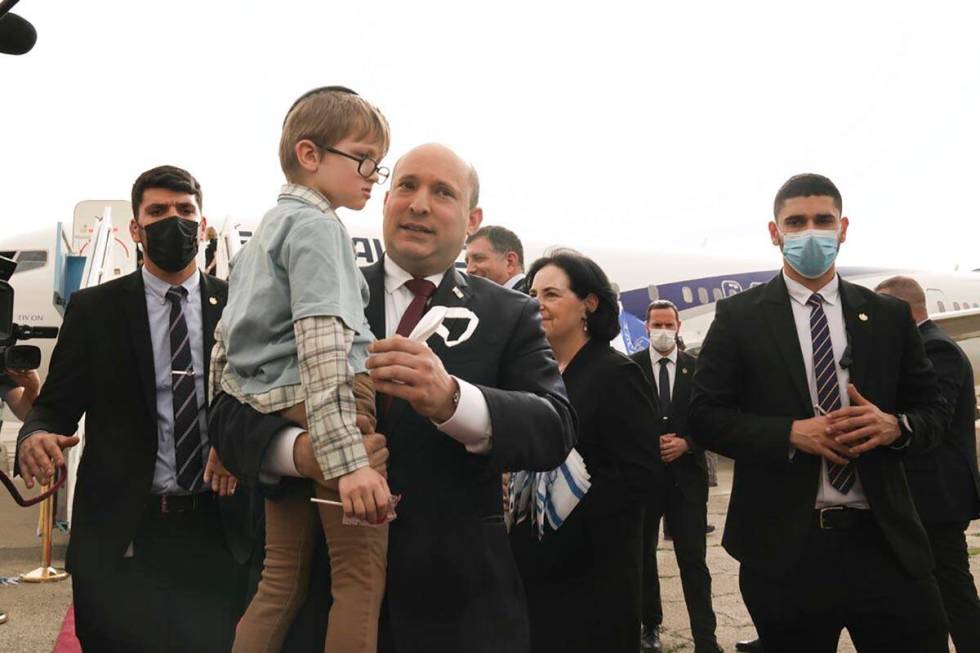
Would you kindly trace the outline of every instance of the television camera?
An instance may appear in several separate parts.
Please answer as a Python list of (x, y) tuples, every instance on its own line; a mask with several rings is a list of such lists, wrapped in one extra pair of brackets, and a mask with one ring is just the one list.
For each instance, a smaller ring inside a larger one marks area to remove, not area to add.
[(0, 374), (5, 369), (28, 370), (37, 369), (41, 364), (41, 352), (39, 348), (31, 345), (17, 345), (18, 341), (34, 338), (55, 338), (58, 334), (58, 327), (37, 327), (13, 323), (14, 290), (9, 281), (16, 268), (17, 264), (14, 260), (0, 256), (0, 367)]

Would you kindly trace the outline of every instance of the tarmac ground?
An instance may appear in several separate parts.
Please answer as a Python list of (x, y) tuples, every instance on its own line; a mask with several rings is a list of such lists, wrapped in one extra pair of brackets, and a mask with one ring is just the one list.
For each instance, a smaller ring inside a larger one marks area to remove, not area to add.
[[(71, 599), (71, 579), (65, 581), (45, 583), (0, 584), (0, 611), (7, 612), (8, 622), (0, 626), (0, 650), (4, 653), (51, 653)], [(4, 490), (0, 490), (0, 578), (13, 578), (40, 567), (40, 538), (36, 537), (38, 522), (38, 507), (20, 508)], [(63, 568), (67, 535), (56, 531), (53, 536), (53, 567)], [(24, 497), (36, 495), (38, 490), (27, 491), (18, 478), (17, 483)]]
[[(43, 584), (0, 585), (0, 609), (8, 614), (8, 622), (0, 627), (0, 650), (4, 653), (49, 653), (52, 649), (71, 599), (71, 579), (65, 581)], [(738, 563), (721, 548), (721, 537), (731, 487), (732, 463), (723, 459), (718, 468), (719, 485), (710, 490), (708, 521), (717, 528), (708, 538), (707, 561), (712, 575), (714, 607), (718, 622), (718, 641), (727, 653), (733, 652), (735, 641), (754, 638), (755, 632), (738, 590)], [(40, 566), (40, 541), (35, 535), (37, 524), (37, 509), (21, 509), (4, 493), (0, 498), (0, 578), (17, 576)], [(664, 630), (662, 636), (665, 653), (677, 653), (694, 650), (678, 571), (671, 541), (661, 540), (658, 555), (664, 605)], [(971, 554), (971, 569), (975, 579), (980, 579), (980, 520), (972, 522), (967, 536)], [(63, 566), (63, 557), (67, 536), (55, 533), (55, 567)], [(842, 637), (838, 652), (853, 653), (854, 649), (846, 633)]]

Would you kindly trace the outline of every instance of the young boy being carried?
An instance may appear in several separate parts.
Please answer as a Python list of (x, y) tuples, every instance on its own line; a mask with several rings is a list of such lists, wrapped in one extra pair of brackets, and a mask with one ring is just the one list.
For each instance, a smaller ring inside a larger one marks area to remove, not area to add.
[(388, 170), (378, 165), (389, 147), (388, 123), (378, 109), (344, 87), (324, 87), (305, 94), (288, 110), (278, 153), (288, 183), (281, 189), (277, 205), (265, 214), (253, 236), (237, 256), (230, 275), (229, 300), (215, 334), (212, 370), (213, 392), (221, 390), (264, 413), (278, 413), (308, 430), (323, 477), (314, 485), (317, 498), (342, 501), (343, 511), (330, 505), (312, 506), (308, 495), (296, 494), (266, 502), (266, 559), (257, 592), (239, 624), (233, 652), (278, 652), (295, 615), (304, 602), (317, 524), (323, 526), (331, 562), (331, 607), (325, 649), (331, 652), (375, 653), (377, 644), (377, 626), (385, 580), (388, 528), (342, 525), (343, 514), (376, 523), (385, 521), (392, 498), (385, 478), (370, 466), (358, 422), (371, 433), (375, 424), (373, 388), (364, 367), (368, 345), (373, 339), (364, 314), (369, 288), (356, 265), (350, 235), (333, 210), (342, 207), (358, 211), (365, 206), (374, 184), (387, 178)]

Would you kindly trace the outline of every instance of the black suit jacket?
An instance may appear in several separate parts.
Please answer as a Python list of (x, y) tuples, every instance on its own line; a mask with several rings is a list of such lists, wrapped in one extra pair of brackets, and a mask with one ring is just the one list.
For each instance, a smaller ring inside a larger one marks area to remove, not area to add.
[(529, 294), (530, 290), (530, 279), (526, 276), (525, 276), (520, 280), (513, 286), (512, 290), (526, 294)]
[[(695, 357), (683, 351), (678, 351), (677, 356), (674, 385), (671, 397), (671, 407), (668, 415), (661, 415), (657, 431), (657, 436), (667, 433), (676, 433), (687, 440), (690, 446), (689, 452), (665, 466), (667, 475), (671, 477), (689, 500), (697, 502), (706, 502), (708, 497), (708, 476), (704, 450), (691, 436), (688, 424), (688, 413), (690, 401), (691, 385), (696, 363)], [(631, 354), (630, 358), (639, 365), (649, 383), (654, 403), (659, 404), (657, 384), (649, 349)]]
[(563, 375), (567, 385), (570, 398), (578, 416), (579, 439), (576, 448), (584, 460), (590, 476), (591, 485), (580, 505), (588, 506), (585, 512), (596, 514), (621, 514), (648, 501), (656, 500), (664, 474), (658, 442), (659, 409), (656, 400), (650, 396), (648, 384), (643, 375), (629, 359), (605, 342), (590, 338), (568, 364)]
[[(44, 386), (20, 432), (18, 444), (30, 433), (40, 430), (69, 435), (74, 433), (83, 414), (86, 420), (84, 449), (77, 475), (73, 509), (72, 530), (66, 558), (67, 568), (75, 573), (92, 574), (120, 560), (133, 539), (150, 498), (157, 451), (157, 433), (154, 364), (142, 274), (138, 271), (71, 295)], [(202, 273), (200, 285), (206, 380), (215, 326), (227, 300), (227, 283)], [(227, 543), (240, 562), (245, 560), (251, 547), (244, 529), (242, 499), (220, 499)]]
[[(524, 469), (547, 470), (559, 466), (575, 443), (575, 420), (554, 357), (541, 329), (538, 304), (525, 295), (506, 290), (482, 278), (464, 276), (450, 268), (430, 303), (469, 309), (481, 323), (469, 339), (451, 349), (436, 335), (428, 341), (448, 372), (477, 386), (486, 399), (492, 423), (492, 448), (488, 455), (472, 454), (401, 400), (395, 400), (386, 412), (380, 395), (378, 432), (386, 435), (391, 456), (387, 467), (392, 492), (403, 494), (396, 519), (390, 526), (387, 588), (379, 651), (409, 652), (520, 652), (529, 650), (528, 628), (523, 589), (510, 549), (502, 517), (500, 472)], [(284, 423), (276, 416), (261, 416), (249, 407), (221, 395), (212, 407), (211, 423), (221, 420), (230, 428), (215, 429), (216, 445), (226, 466), (256, 483), (261, 461), (272, 437)], [(382, 339), (386, 334), (383, 261), (363, 269), (372, 293), (367, 315), (373, 334)], [(451, 338), (459, 335), (465, 324), (447, 319)]]
[(975, 422), (977, 417), (973, 370), (969, 360), (960, 347), (930, 319), (919, 326), (926, 353), (937, 372), (940, 389), (947, 404), (953, 408), (953, 413), (938, 447), (930, 452), (914, 452), (907, 456), (904, 462), (916, 507), (924, 523), (949, 522), (964, 522), (980, 518), (980, 477), (978, 473)]
[[(689, 417), (692, 434), (706, 448), (735, 459), (734, 480), (723, 544), (741, 563), (778, 575), (795, 563), (812, 523), (822, 459), (797, 450), (791, 459), (789, 437), (792, 421), (809, 418), (814, 414), (789, 296), (781, 273), (770, 282), (718, 302), (715, 316), (697, 360)], [(912, 427), (913, 447), (929, 448), (940, 438), (946, 411), (938, 389), (936, 375), (927, 357), (907, 304), (841, 280), (840, 294), (850, 351), (849, 379), (866, 398), (887, 414), (905, 413)], [(902, 463), (903, 451), (881, 446), (861, 456), (855, 463), (876, 523), (906, 570), (915, 576), (929, 573), (934, 565), (926, 535), (914, 507)]]
[[(490, 455), (469, 454), (461, 444), (436, 429), (431, 421), (415, 413), (405, 401), (395, 400), (387, 412), (379, 411), (378, 431), (388, 436), (390, 488), (403, 495), (398, 518), (390, 527), (385, 622), (381, 650), (430, 652), (529, 651), (528, 628), (522, 585), (512, 556), (502, 518), (500, 475), (504, 471), (553, 469), (563, 462), (575, 441), (575, 421), (556, 362), (541, 327), (538, 303), (528, 297), (502, 288), (488, 280), (461, 275), (451, 267), (434, 294), (430, 304), (469, 309), (481, 322), (470, 339), (450, 349), (438, 335), (428, 341), (448, 372), (477, 386), (486, 398), (493, 434)], [(386, 332), (384, 301), (384, 270), (382, 261), (363, 270), (372, 294), (367, 313), (372, 331), (382, 338)], [(465, 325), (446, 322), (452, 336)]]

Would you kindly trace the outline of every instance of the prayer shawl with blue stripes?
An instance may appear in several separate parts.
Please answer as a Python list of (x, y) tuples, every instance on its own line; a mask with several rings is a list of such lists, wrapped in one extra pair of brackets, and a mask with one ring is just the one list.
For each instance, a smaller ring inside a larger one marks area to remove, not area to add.
[(543, 536), (545, 521), (554, 530), (558, 529), (590, 488), (590, 476), (581, 455), (573, 448), (565, 461), (556, 469), (545, 472), (520, 471), (511, 474), (509, 486), (509, 496), (508, 527), (521, 522), (530, 517), (536, 525), (539, 540)]

